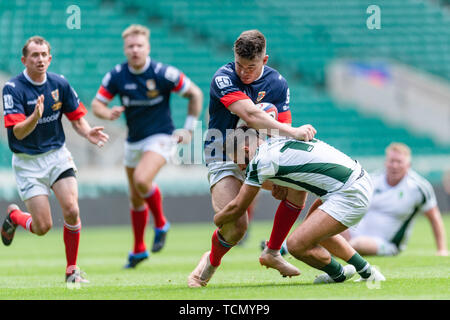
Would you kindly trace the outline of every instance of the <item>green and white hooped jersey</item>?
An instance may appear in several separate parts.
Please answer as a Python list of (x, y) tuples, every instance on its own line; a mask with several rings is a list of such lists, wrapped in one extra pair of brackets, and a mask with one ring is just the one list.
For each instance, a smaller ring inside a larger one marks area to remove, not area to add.
[(372, 201), (366, 214), (354, 231), (356, 235), (362, 235), (376, 237), (395, 244), (400, 249), (404, 249), (408, 240), (413, 225), (414, 219), (418, 213), (427, 211), (437, 206), (437, 202), (433, 188), (429, 182), (412, 169), (410, 169), (403, 179), (396, 186), (390, 186), (386, 180), (386, 172), (382, 171), (376, 172), (371, 175), (374, 186), (374, 191)]
[(297, 140), (289, 138), (271, 138), (259, 146), (255, 155), (247, 167), (245, 184), (261, 187), (264, 181), (269, 180), (279, 185), (313, 193), (323, 199), (328, 195), (352, 183), (360, 175), (362, 168), (357, 162), (338, 150), (324, 142), (317, 139), (307, 142)]

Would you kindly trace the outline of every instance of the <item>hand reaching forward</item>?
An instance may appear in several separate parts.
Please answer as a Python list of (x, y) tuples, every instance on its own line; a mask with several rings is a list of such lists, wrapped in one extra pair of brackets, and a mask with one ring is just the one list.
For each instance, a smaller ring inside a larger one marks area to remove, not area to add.
[(109, 140), (109, 136), (105, 133), (103, 132), (104, 128), (105, 127), (94, 127), (87, 133), (87, 138), (91, 143), (96, 145), (100, 148)]

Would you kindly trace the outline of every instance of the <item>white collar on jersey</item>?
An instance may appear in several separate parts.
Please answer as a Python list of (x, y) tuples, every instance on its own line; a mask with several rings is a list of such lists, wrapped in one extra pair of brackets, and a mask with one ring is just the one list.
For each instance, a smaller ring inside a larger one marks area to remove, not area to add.
[(260, 79), (262, 76), (264, 72), (265, 65), (263, 65), (261, 72), (261, 73), (258, 78), (254, 80), (254, 82)]
[(146, 61), (144, 67), (139, 70), (137, 70), (133, 68), (128, 64), (128, 68), (131, 73), (137, 75), (144, 73), (149, 68), (151, 60), (152, 59), (148, 56), (146, 59)]
[(32, 80), (28, 74), (26, 68), (23, 72), (24, 75), (27, 80), (32, 84), (36, 86), (40, 86), (46, 83), (47, 79), (47, 74), (45, 74), (45, 79), (41, 82), (36, 82)]

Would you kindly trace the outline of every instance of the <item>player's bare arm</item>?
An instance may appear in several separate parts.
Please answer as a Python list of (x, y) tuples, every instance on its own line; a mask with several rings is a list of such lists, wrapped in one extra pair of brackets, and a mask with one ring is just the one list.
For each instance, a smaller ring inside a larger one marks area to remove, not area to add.
[(298, 127), (291, 127), (291, 126), (277, 121), (255, 106), (253, 102), (249, 99), (235, 101), (228, 108), (229, 110), (237, 115), (251, 127), (255, 129), (273, 129), (278, 130), (279, 135), (291, 137), (300, 140), (308, 141), (312, 140), (317, 132), (314, 127), (308, 124)]
[(185, 123), (184, 128), (180, 130), (176, 130), (172, 135), (177, 138), (178, 143), (189, 143), (191, 139), (197, 120), (202, 110), (203, 100), (203, 94), (199, 87), (192, 82), (191, 82), (188, 89), (182, 96), (189, 100), (188, 105), (188, 112)]
[(94, 98), (91, 104), (91, 105), (94, 115), (102, 119), (106, 120), (110, 120), (112, 121), (118, 119), (125, 110), (125, 106), (114, 106), (110, 109), (107, 104), (103, 102), (96, 98)]
[(244, 215), (247, 209), (250, 205), (261, 188), (244, 184), (241, 188), (238, 195), (220, 211), (214, 216), (214, 223), (219, 227), (229, 222), (234, 221), (238, 219), (243, 215)]
[(439, 209), (437, 206), (425, 212), (426, 217), (427, 217), (431, 224), (437, 246), (437, 250), (436, 255), (441, 256), (448, 256), (448, 251), (446, 241), (446, 234), (441, 214)]
[(44, 96), (40, 95), (37, 99), (36, 106), (32, 114), (23, 121), (15, 125), (13, 129), (13, 133), (18, 140), (21, 140), (25, 138), (35, 129), (40, 118), (41, 118), (44, 111)]
[(85, 138), (90, 142), (95, 145), (101, 147), (108, 141), (109, 137), (106, 133), (103, 132), (104, 128), (100, 126), (91, 128), (88, 122), (83, 118), (77, 120), (71, 121), (71, 123), (75, 131), (81, 136)]

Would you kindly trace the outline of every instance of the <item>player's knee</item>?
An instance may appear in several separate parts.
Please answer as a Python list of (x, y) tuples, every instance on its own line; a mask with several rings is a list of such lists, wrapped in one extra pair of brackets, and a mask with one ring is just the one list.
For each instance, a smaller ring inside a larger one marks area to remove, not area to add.
[(293, 256), (297, 258), (300, 258), (304, 256), (306, 252), (307, 248), (306, 244), (304, 243), (300, 240), (300, 241), (293, 237), (289, 237), (286, 242), (287, 248), (289, 253)]
[(52, 222), (50, 221), (43, 221), (41, 222), (37, 221), (33, 221), (32, 226), (33, 233), (39, 236), (42, 236), (46, 234), (52, 227)]
[(139, 176), (135, 175), (133, 179), (136, 190), (138, 191), (140, 195), (145, 195), (149, 193), (151, 191), (152, 183), (151, 181), (148, 181)]
[(73, 202), (71, 202), (63, 206), (63, 212), (65, 220), (66, 221), (71, 224), (76, 224), (79, 218), (79, 207), (77, 202), (75, 201)]

